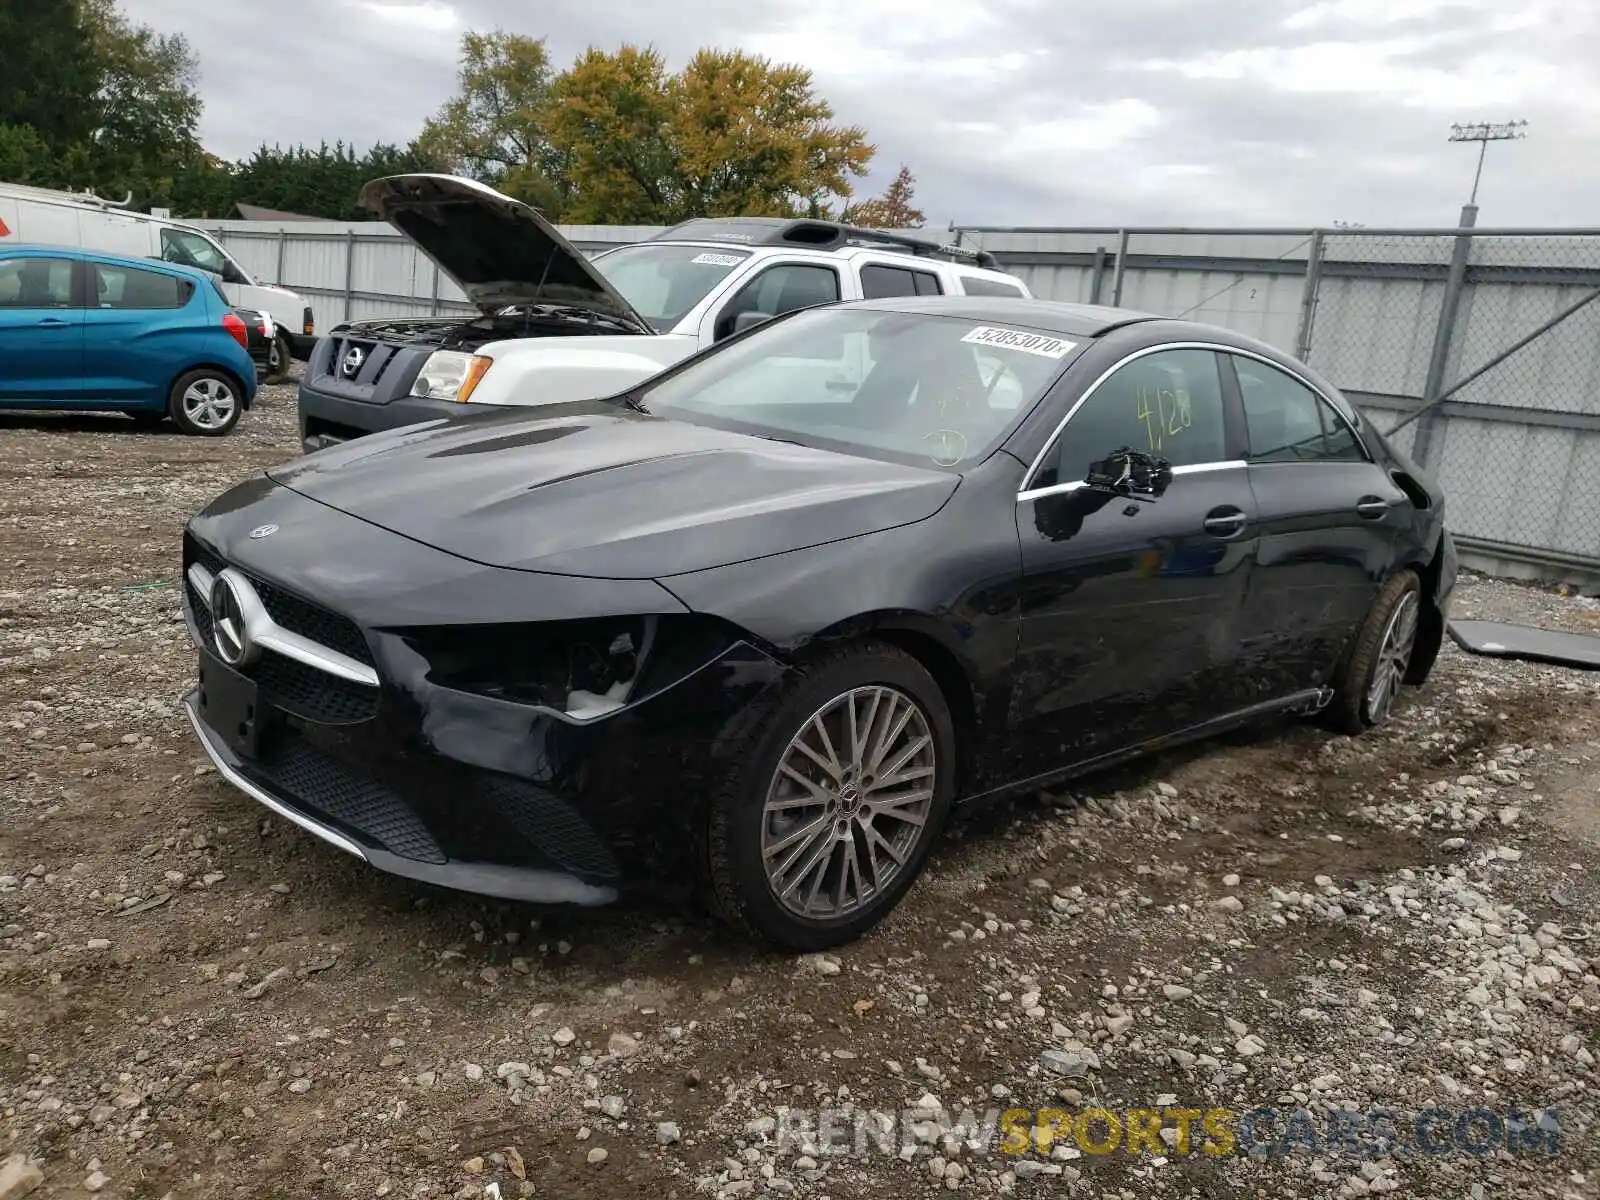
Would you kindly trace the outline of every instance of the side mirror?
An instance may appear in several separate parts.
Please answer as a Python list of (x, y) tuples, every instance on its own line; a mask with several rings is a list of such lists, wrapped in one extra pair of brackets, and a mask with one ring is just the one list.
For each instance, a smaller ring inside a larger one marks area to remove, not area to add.
[(755, 311), (746, 311), (738, 314), (735, 318), (733, 326), (733, 334), (737, 335), (768, 321), (772, 319), (772, 314), (763, 313)]
[(226, 261), (220, 274), (225, 283), (242, 284), (246, 282), (246, 278), (238, 266), (231, 259)]
[(1103, 459), (1092, 463), (1085, 481), (1092, 491), (1152, 501), (1164, 494), (1172, 480), (1172, 468), (1169, 460), (1125, 446)]

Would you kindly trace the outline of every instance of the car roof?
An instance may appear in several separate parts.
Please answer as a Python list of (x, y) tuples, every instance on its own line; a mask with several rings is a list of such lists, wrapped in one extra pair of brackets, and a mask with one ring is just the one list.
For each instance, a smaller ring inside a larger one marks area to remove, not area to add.
[(851, 247), (890, 249), (920, 257), (970, 263), (975, 266), (998, 270), (1000, 265), (991, 252), (941, 241), (905, 231), (870, 229), (821, 218), (753, 217), (690, 218), (651, 236), (650, 241), (683, 242), (704, 241), (753, 247), (807, 248), (831, 252)]
[(106, 263), (130, 266), (178, 276), (203, 283), (209, 282), (213, 277), (200, 269), (155, 258), (119, 255), (87, 250), (81, 248), (40, 243), (13, 243), (0, 246), (0, 257), (15, 257), (25, 255), (40, 255), (80, 261)]
[(77, 260), (83, 257), (82, 248), (45, 243), (13, 243), (0, 244), (0, 256), (8, 257), (26, 254), (43, 254)]
[(1017, 297), (951, 296), (895, 297), (846, 302), (839, 307), (854, 307), (953, 317), (975, 321), (1013, 324), (1061, 335), (1092, 338), (1119, 327), (1138, 322), (1161, 320), (1155, 315), (1127, 309)]

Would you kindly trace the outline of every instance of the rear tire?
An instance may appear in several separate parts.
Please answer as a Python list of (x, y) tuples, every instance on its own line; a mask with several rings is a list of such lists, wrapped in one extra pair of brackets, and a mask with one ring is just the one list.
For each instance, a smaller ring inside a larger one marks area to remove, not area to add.
[(1324, 719), (1333, 729), (1350, 734), (1360, 733), (1387, 720), (1400, 693), (1415, 645), (1421, 614), (1420, 582), (1415, 572), (1408, 569), (1394, 574), (1380, 591), (1334, 681), (1335, 698), (1324, 711)]
[(286, 335), (280, 331), (275, 334), (269, 353), (264, 383), (277, 384), (287, 381), (294, 361), (291, 347)]
[(202, 368), (184, 374), (175, 382), (169, 395), (168, 411), (173, 421), (183, 433), (196, 436), (218, 437), (228, 434), (237, 423), (243, 411), (241, 389), (237, 381), (224, 372), (213, 368)]
[(709, 811), (702, 891), (708, 906), (730, 924), (770, 947), (809, 953), (847, 943), (867, 932), (894, 908), (919, 875), (950, 811), (955, 789), (955, 737), (948, 706), (936, 682), (913, 656), (874, 642), (835, 651), (802, 668), (750, 723), (747, 739), (737, 752)]

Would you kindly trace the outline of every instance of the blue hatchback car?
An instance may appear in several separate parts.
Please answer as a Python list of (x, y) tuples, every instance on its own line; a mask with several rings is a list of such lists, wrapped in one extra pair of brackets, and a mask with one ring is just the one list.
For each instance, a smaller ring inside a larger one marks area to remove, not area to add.
[(25, 245), (0, 248), (0, 412), (9, 407), (123, 411), (146, 425), (170, 419), (183, 433), (217, 437), (230, 432), (255, 396), (256, 368), (247, 350), (248, 330), (213, 279), (202, 272), (162, 261), (104, 255), (53, 246)]

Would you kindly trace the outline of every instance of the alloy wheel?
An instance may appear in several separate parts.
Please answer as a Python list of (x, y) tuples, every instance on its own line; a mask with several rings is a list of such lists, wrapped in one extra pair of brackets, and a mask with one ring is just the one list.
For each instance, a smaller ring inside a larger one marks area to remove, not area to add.
[(190, 384), (184, 391), (181, 401), (185, 415), (196, 427), (204, 429), (216, 429), (224, 427), (233, 416), (237, 402), (231, 387), (223, 380), (212, 378), (201, 378)]
[(763, 864), (772, 893), (788, 911), (808, 920), (830, 920), (858, 912), (882, 894), (907, 866), (930, 818), (936, 780), (936, 748), (926, 715), (913, 698), (891, 686), (872, 685), (855, 688), (830, 700), (804, 723), (781, 755), (763, 807), (761, 845)]
[(1418, 609), (1416, 592), (1408, 591), (1402, 595), (1389, 621), (1380, 645), (1366, 699), (1369, 719), (1375, 725), (1386, 719), (1400, 693), (1413, 650), (1418, 624)]

